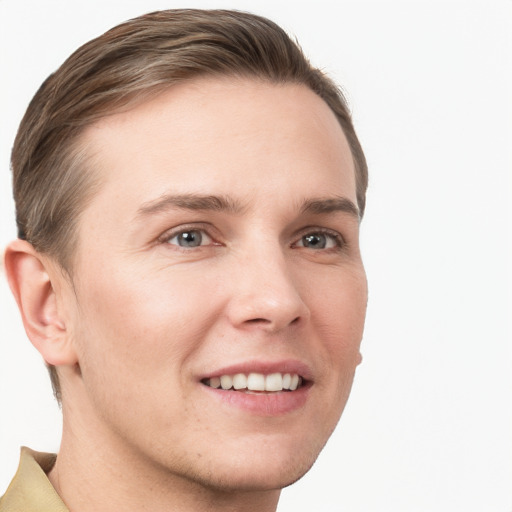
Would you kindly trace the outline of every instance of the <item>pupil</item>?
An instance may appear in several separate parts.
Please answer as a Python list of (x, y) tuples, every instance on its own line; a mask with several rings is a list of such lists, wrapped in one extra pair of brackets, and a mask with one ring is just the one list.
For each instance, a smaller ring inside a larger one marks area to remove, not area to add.
[(305, 247), (320, 248), (325, 248), (326, 244), (326, 238), (324, 235), (318, 234), (313, 234), (303, 237), (303, 243)]
[(201, 245), (202, 237), (199, 231), (192, 231), (190, 232), (185, 232), (179, 235), (179, 246), (191, 247), (195, 247)]

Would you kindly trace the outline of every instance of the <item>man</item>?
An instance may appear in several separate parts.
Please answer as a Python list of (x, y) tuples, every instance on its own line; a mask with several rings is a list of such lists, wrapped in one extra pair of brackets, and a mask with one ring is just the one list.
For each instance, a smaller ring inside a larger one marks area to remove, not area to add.
[(343, 99), (334, 84), (306, 61), (300, 50), (278, 26), (263, 18), (241, 12), (179, 10), (154, 13), (126, 22), (80, 48), (41, 86), (21, 123), (12, 156), (19, 239), (6, 248), (5, 267), (29, 337), (48, 365), (55, 393), (63, 412), (63, 438), (57, 457), (23, 450), (18, 474), (0, 502), (0, 511), (25, 510), (77, 511), (148, 510), (276, 510), (280, 489), (296, 481), (310, 468), (337, 423), (346, 402), (360, 354), (367, 295), (366, 280), (359, 249), (359, 224), (364, 211), (368, 169)]

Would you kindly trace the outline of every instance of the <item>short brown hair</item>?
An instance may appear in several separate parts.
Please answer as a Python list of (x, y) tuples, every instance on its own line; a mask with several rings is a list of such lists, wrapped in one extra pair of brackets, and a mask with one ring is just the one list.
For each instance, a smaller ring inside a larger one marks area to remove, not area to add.
[[(114, 113), (178, 83), (203, 76), (251, 77), (274, 83), (293, 83), (307, 86), (325, 101), (335, 114), (349, 143), (355, 164), (357, 201), (361, 217), (364, 212), (368, 176), (365, 158), (352, 124), (351, 117), (342, 93), (332, 80), (310, 64), (297, 44), (278, 25), (265, 18), (240, 11), (180, 9), (150, 13), (121, 24), (79, 48), (42, 85), (33, 98), (20, 125), (12, 153), (13, 185), (19, 238), (29, 241), (37, 251), (53, 256), (71, 277), (73, 250), (77, 242), (76, 229), (79, 216), (94, 192), (95, 173), (87, 169), (87, 153), (79, 144), (79, 137), (85, 128), (101, 118)], [(60, 388), (55, 368), (49, 368), (56, 397), (60, 399)]]

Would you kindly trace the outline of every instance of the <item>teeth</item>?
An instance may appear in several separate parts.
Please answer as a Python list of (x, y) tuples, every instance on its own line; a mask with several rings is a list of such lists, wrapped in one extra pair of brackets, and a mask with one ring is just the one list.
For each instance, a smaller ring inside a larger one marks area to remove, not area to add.
[(292, 391), (297, 389), (299, 382), (299, 376), (295, 374), (291, 376), (290, 390), (292, 390)]
[(282, 391), (283, 387), (283, 378), (281, 374), (279, 373), (275, 373), (273, 374), (267, 375), (265, 379), (265, 390), (268, 391)]
[(224, 375), (220, 377), (220, 382), (222, 389), (227, 390), (231, 388), (233, 383), (233, 380), (231, 376), (227, 375)]
[(262, 374), (255, 373), (251, 373), (248, 377), (247, 382), (247, 389), (253, 391), (265, 391), (265, 376)]
[(247, 388), (247, 377), (243, 374), (236, 374), (233, 378), (233, 386), (235, 390), (237, 390)]
[(210, 386), (215, 388), (219, 388), (221, 385), (221, 381), (219, 377), (215, 377), (210, 379)]
[(301, 377), (297, 374), (287, 374), (275, 373), (266, 375), (259, 373), (251, 373), (247, 375), (239, 373), (234, 375), (223, 375), (219, 377), (215, 377), (205, 380), (204, 383), (213, 388), (221, 388), (224, 390), (234, 389), (239, 390), (275, 392), (286, 390), (294, 391), (299, 387), (302, 382)]

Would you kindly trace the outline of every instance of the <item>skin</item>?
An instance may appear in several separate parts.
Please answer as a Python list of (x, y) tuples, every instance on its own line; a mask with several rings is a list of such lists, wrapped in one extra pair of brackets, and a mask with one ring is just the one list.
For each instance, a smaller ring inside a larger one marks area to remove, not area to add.
[[(63, 389), (63, 441), (56, 464), (49, 477), (71, 511), (150, 510), (204, 510), (275, 510), (281, 488), (297, 480), (310, 468), (337, 423), (348, 398), (360, 352), (367, 297), (366, 279), (359, 249), (359, 220), (354, 212), (356, 201), (354, 168), (348, 144), (334, 115), (323, 101), (304, 86), (218, 78), (197, 80), (175, 87), (126, 112), (115, 114), (88, 128), (82, 140), (101, 177), (101, 187), (80, 217), (78, 245), (71, 283), (53, 262), (19, 241), (11, 245), (6, 258), (11, 284), (22, 312), (29, 336), (48, 362), (57, 365)], [(230, 365), (279, 363), (296, 361), (309, 371), (306, 400), (290, 410), (266, 414), (222, 401), (200, 379)], [(182, 248), (179, 235), (185, 230), (202, 236), (201, 245)], [(197, 196), (220, 197), (225, 203), (218, 210), (194, 200)], [(309, 246), (307, 234), (323, 243)]]

